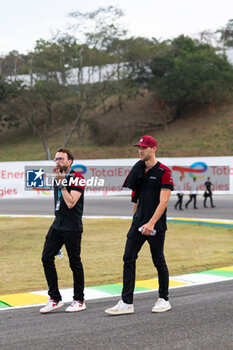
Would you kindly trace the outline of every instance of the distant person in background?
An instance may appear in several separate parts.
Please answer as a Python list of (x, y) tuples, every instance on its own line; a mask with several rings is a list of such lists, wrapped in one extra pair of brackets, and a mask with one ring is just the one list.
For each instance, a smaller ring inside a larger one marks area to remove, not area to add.
[(196, 183), (196, 177), (193, 177), (193, 182), (190, 186), (190, 193), (189, 198), (190, 198), (188, 202), (185, 204), (185, 208), (187, 209), (189, 204), (193, 201), (193, 203), (194, 209), (198, 209), (196, 205), (197, 188)]
[(208, 196), (210, 199), (211, 208), (212, 208), (216, 207), (213, 204), (212, 193), (211, 186), (212, 188), (212, 183), (210, 181), (210, 177), (208, 177), (206, 183), (205, 181), (205, 186), (206, 188), (204, 194), (204, 208), (208, 208), (207, 207), (206, 203)]
[(179, 179), (179, 184), (177, 185), (177, 189), (178, 193), (177, 191), (178, 200), (175, 205), (175, 209), (177, 209), (177, 206), (179, 206), (179, 210), (183, 210), (182, 207), (183, 198), (182, 183), (183, 178), (181, 175)]

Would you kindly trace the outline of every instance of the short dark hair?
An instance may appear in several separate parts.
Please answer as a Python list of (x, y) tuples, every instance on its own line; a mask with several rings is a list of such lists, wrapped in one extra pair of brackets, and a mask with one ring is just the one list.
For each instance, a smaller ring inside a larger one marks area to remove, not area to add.
[(70, 150), (63, 148), (61, 148), (57, 150), (57, 152), (66, 153), (68, 158), (68, 160), (72, 160), (72, 164), (74, 159), (72, 152), (71, 154)]

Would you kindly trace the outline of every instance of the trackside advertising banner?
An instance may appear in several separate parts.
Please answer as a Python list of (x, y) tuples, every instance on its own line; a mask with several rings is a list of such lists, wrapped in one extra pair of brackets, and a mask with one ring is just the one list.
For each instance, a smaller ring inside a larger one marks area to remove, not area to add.
[[(182, 191), (188, 194), (193, 188), (193, 178), (196, 177), (195, 189), (198, 193), (202, 194), (205, 188), (204, 184), (207, 180), (207, 176), (211, 179), (213, 192), (217, 194), (233, 194), (233, 157), (205, 157), (193, 158), (159, 158), (158, 160), (169, 167), (173, 173), (175, 187), (175, 191)], [(53, 185), (56, 180), (55, 171), (55, 163), (52, 161), (29, 161), (27, 162), (0, 162), (0, 199), (19, 198), (45, 198), (53, 196)], [(109, 159), (87, 160), (75, 160), (72, 167), (76, 174), (80, 175), (79, 183), (64, 184), (67, 185), (78, 185), (85, 186), (85, 191), (86, 195), (122, 195), (129, 194), (130, 190), (123, 190), (122, 187), (125, 179), (133, 165), (138, 161), (138, 157), (128, 159)], [(57, 185), (64, 185), (62, 182)], [(182, 181), (179, 180), (182, 176)]]

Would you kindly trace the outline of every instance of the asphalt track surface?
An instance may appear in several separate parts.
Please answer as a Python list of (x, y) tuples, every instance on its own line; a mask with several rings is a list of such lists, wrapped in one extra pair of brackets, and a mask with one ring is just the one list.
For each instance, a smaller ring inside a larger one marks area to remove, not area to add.
[[(193, 203), (190, 203), (189, 208), (181, 211), (173, 209), (177, 198), (176, 196), (171, 196), (168, 206), (168, 210), (167, 215), (170, 217), (179, 217), (224, 219), (233, 220), (233, 195), (228, 195), (224, 196), (214, 196), (214, 200), (215, 208), (210, 208), (208, 201), (207, 202), (208, 208), (203, 208), (203, 197), (198, 195), (197, 202), (198, 210), (193, 209)], [(125, 197), (121, 196), (115, 197), (85, 197), (84, 215), (99, 216), (97, 215), (110, 216), (132, 216), (132, 205), (130, 202), (130, 197)], [(6, 199), (0, 200), (0, 215), (6, 214), (7, 215), (13, 214), (30, 215), (53, 215), (53, 200), (50, 198), (39, 199)], [(184, 196), (184, 203), (188, 201), (188, 196)]]
[[(0, 314), (0, 350), (12, 349), (21, 350), (26, 349), (30, 350), (49, 349), (112, 350), (158, 350), (233, 350), (233, 280), (224, 282), (174, 289), (170, 290), (170, 299), (172, 306), (172, 310), (159, 314), (151, 313), (151, 309), (157, 297), (157, 292), (137, 294), (134, 301), (135, 311), (134, 315), (110, 316), (104, 313), (105, 308), (112, 306), (119, 300), (115, 298), (87, 301), (87, 310), (79, 313), (66, 314), (63, 308), (47, 315), (41, 315), (38, 307), (20, 309), (2, 310)], [(174, 209), (175, 197), (171, 198), (168, 209), (168, 216), (173, 217), (214, 218), (233, 219), (233, 196), (218, 196), (214, 198), (216, 208), (202, 209), (203, 197), (198, 198), (198, 210), (190, 209), (179, 211)], [(89, 198), (85, 201), (85, 215), (126, 216), (131, 215), (132, 208), (127, 197), (107, 198)], [(0, 200), (0, 214), (49, 215), (53, 214), (53, 200)]]
[(171, 290), (170, 297), (173, 310), (163, 313), (152, 313), (151, 309), (155, 301), (155, 293), (137, 294), (134, 301), (135, 313), (130, 315), (111, 316), (104, 313), (104, 309), (113, 305), (118, 299), (114, 298), (101, 300), (94, 300), (87, 303), (87, 310), (78, 313), (66, 314), (63, 308), (49, 314), (41, 315), (38, 307), (5, 311), (1, 311), (0, 340), (0, 346), (1, 350), (14, 349), (44, 350), (51, 349), (110, 350), (149, 350), (153, 349), (164, 350), (233, 350), (233, 330), (232, 325), (233, 305), (232, 301), (233, 285), (233, 280), (225, 282), (182, 288)]

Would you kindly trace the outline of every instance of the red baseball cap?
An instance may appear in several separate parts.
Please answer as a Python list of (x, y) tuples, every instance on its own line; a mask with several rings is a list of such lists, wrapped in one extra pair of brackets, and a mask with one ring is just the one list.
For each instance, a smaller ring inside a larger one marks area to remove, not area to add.
[(151, 136), (147, 135), (145, 135), (141, 137), (139, 142), (133, 146), (153, 147), (157, 147), (157, 142), (155, 138)]

